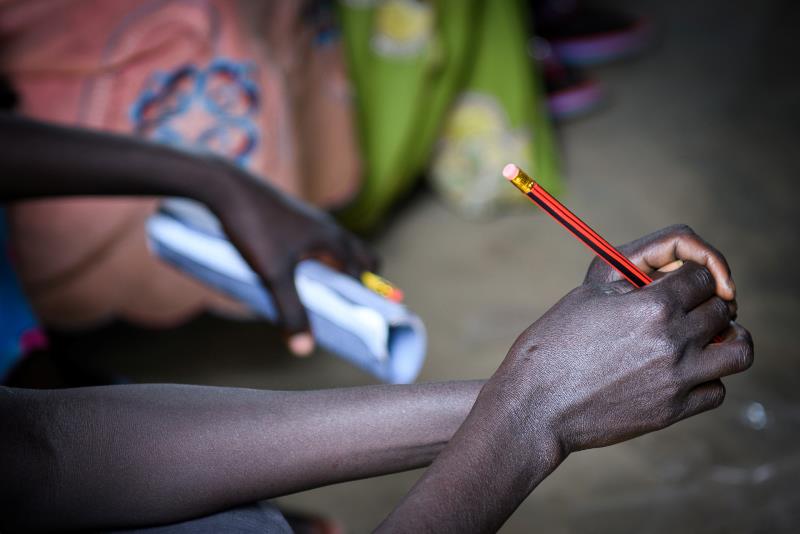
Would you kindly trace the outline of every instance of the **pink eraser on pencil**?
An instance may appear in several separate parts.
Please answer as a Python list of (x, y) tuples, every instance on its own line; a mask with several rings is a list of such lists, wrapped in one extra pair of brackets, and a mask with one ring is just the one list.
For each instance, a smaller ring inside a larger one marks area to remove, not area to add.
[(519, 168), (513, 163), (508, 163), (503, 169), (502, 173), (505, 178), (509, 180), (513, 179), (517, 176), (519, 172)]

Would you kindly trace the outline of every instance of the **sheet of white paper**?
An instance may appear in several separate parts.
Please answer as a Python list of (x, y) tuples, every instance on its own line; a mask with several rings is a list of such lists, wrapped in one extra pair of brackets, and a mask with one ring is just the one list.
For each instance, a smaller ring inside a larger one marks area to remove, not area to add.
[[(388, 359), (388, 346), (389, 326), (383, 316), (374, 310), (363, 306), (359, 306), (343, 298), (324, 284), (324, 280), (312, 280), (298, 273), (295, 280), (300, 298), (304, 306), (358, 336), (378, 360)], [(190, 260), (203, 265), (230, 278), (248, 283), (259, 283), (258, 278), (231, 243), (224, 239), (198, 232), (170, 217), (153, 217), (147, 227), (151, 235), (169, 248)]]

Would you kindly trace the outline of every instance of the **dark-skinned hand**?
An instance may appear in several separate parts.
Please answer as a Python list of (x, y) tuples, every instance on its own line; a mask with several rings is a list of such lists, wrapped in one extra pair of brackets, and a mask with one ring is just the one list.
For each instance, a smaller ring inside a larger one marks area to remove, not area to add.
[[(735, 288), (726, 259), (686, 226), (672, 226), (623, 246), (621, 250), (640, 267), (649, 272), (666, 267), (667, 272), (645, 288), (636, 289), (598, 259), (591, 264), (584, 284), (569, 293), (517, 339), (498, 372), (505, 387), (516, 380), (524, 385), (514, 387), (538, 411), (537, 422), (551, 430), (565, 452), (607, 445), (664, 427), (682, 419), (721, 405), (726, 391), (719, 378), (746, 370), (753, 362), (753, 343), (747, 330), (731, 321), (735, 314)], [(711, 343), (715, 336), (726, 332), (721, 342)]]
[(0, 142), (2, 170), (17, 180), (0, 181), (0, 200), (7, 202), (64, 196), (174, 196), (190, 198), (204, 203), (219, 217), (230, 239), (273, 295), (280, 315), (280, 323), (289, 337), (289, 347), (295, 354), (306, 355), (314, 349), (308, 320), (294, 284), (295, 265), (302, 259), (316, 257), (353, 276), (376, 267), (376, 259), (361, 242), (334, 222), (332, 218), (308, 205), (292, 199), (228, 160), (212, 155), (188, 152), (134, 138), (75, 128), (68, 128), (31, 120), (11, 113), (0, 113)]
[[(716, 282), (716, 294), (728, 303), (734, 319), (736, 315), (736, 289), (728, 263), (723, 255), (699, 236), (688, 225), (678, 224), (664, 228), (619, 247), (620, 251), (638, 267), (655, 278), (660, 278), (665, 273), (677, 269), (686, 261), (692, 261), (708, 268)], [(620, 274), (599, 258), (595, 258), (591, 263), (583, 283), (605, 283), (623, 279)]]
[[(650, 272), (661, 270), (663, 275), (644, 288), (636, 289), (599, 261), (592, 264), (584, 284), (570, 292), (520, 335), (493, 376), (484, 385), (465, 421), (417, 484), (378, 529), (389, 532), (495, 532), (535, 487), (573, 451), (613, 444), (670, 425), (682, 419), (719, 406), (726, 392), (719, 378), (747, 369), (753, 361), (753, 345), (747, 330), (731, 322), (734, 291), (725, 259), (686, 227), (671, 227), (621, 247), (639, 266)], [(711, 343), (716, 334), (728, 330), (722, 341)]]
[(238, 168), (226, 165), (232, 190), (219, 201), (209, 200), (210, 206), (220, 219), (229, 238), (273, 295), (280, 314), (280, 325), (288, 336), (289, 349), (297, 355), (308, 355), (313, 349), (313, 339), (310, 334), (308, 319), (297, 292), (294, 275), (297, 263), (306, 258), (315, 257), (357, 278), (366, 270), (377, 270), (377, 260), (371, 251), (357, 238), (337, 224), (329, 215), (311, 206), (288, 197)]

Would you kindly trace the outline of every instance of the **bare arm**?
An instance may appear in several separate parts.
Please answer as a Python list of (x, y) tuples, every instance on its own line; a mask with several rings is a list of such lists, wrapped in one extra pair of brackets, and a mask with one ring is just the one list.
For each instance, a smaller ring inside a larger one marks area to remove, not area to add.
[(455, 382), (404, 386), (380, 386), (300, 392), (291, 392), (171, 385), (134, 385), (47, 391), (0, 388), (0, 471), (10, 484), (0, 484), (1, 519), (9, 529), (96, 528), (169, 523), (242, 504), (328, 484), (411, 469), (430, 464), (466, 417), (482, 382)]
[[(308, 322), (294, 285), (294, 266), (306, 256), (324, 256), (348, 274), (358, 277), (363, 271), (376, 269), (376, 259), (360, 241), (335, 223), (327, 214), (285, 195), (244, 170), (220, 158), (183, 151), (134, 138), (88, 130), (51, 125), (0, 112), (0, 202), (63, 196), (180, 196), (194, 199), (207, 205), (220, 219), (229, 237), (275, 297), (285, 332), (292, 335), (308, 332)], [(313, 348), (310, 337), (302, 334), (290, 347), (294, 352), (307, 353)]]
[(0, 182), (0, 200), (7, 201), (63, 196), (143, 195), (188, 197), (209, 204), (230, 193), (223, 170), (227, 165), (220, 160), (197, 155), (126, 136), (113, 135), (90, 130), (58, 126), (31, 120), (3, 111), (0, 115), (0, 149), (2, 156), (3, 178)]
[[(693, 260), (638, 291), (595, 262), (590, 269), (586, 284), (573, 290), (519, 336), (499, 368), (482, 389), (468, 417), (442, 453), (378, 530), (382, 532), (436, 533), (495, 532), (536, 486), (572, 452), (614, 444), (664, 427), (722, 404), (726, 392), (720, 378), (747, 369), (753, 362), (753, 345), (748, 331), (731, 321), (736, 312), (735, 291), (725, 259), (686, 227), (676, 226), (652, 234), (627, 246), (627, 252), (649, 270), (660, 268), (676, 259)], [(722, 342), (710, 342), (722, 331), (727, 332)]]
[[(162, 523), (188, 518), (242, 503), (340, 481), (418, 467), (437, 460), (378, 529), (389, 532), (489, 532), (497, 529), (545, 476), (573, 451), (616, 443), (663, 427), (721, 404), (725, 391), (720, 378), (746, 369), (753, 361), (753, 345), (747, 330), (729, 322), (735, 310), (717, 295), (719, 283), (707, 268), (691, 262), (636, 292), (625, 282), (591, 282), (575, 289), (520, 335), (496, 373), (485, 385), (476, 382), (360, 388), (294, 393), (186, 386), (120, 386), (49, 392), (0, 389), (0, 472), (15, 484), (0, 486), (1, 519), (7, 528), (94, 528)], [(722, 343), (710, 343), (715, 334), (729, 328)], [(660, 246), (662, 236), (640, 247)]]

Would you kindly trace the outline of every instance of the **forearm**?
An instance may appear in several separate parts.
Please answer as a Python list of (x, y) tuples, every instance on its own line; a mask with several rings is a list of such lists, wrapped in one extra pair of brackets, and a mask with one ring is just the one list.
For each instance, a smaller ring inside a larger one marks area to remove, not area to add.
[(208, 204), (227, 195), (225, 164), (211, 157), (198, 155), (130, 137), (74, 128), (70, 128), (38, 122), (7, 113), (0, 113), (0, 198), (0, 202), (61, 196), (147, 195), (158, 196), (180, 196), (192, 198)]
[(12, 520), (51, 522), (24, 526), (87, 528), (171, 522), (258, 500), (332, 483), (405, 470), (430, 464), (465, 418), (479, 390), (479, 381), (403, 386), (382, 386), (302, 392), (279, 392), (177, 385), (135, 385), (42, 392), (2, 389), (0, 419), (0, 468), (16, 484), (1, 491), (0, 500), (8, 509), (1, 515)]
[(476, 532), (496, 532), (538, 484), (564, 460), (564, 452), (548, 427), (545, 404), (532, 403), (524, 397), (525, 388), (510, 386), (503, 376), (503, 366), (483, 388), (467, 418), (447, 446), (399, 505), (377, 529), (381, 532), (445, 533)]

